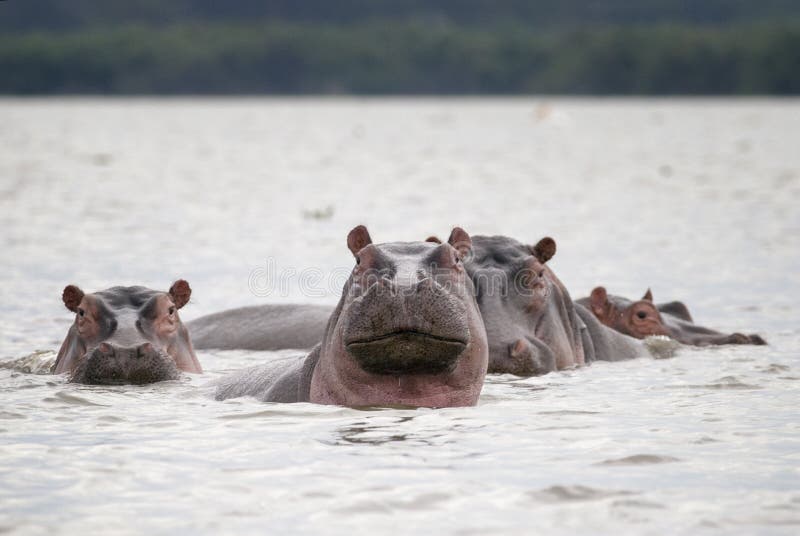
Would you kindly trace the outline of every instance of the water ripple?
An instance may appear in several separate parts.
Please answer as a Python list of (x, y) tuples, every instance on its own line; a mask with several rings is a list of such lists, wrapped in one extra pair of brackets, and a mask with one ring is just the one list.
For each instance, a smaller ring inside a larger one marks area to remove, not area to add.
[(598, 463), (595, 465), (618, 466), (643, 465), (671, 463), (681, 461), (677, 458), (670, 456), (666, 456), (647, 454), (638, 454), (616, 459), (610, 459)]

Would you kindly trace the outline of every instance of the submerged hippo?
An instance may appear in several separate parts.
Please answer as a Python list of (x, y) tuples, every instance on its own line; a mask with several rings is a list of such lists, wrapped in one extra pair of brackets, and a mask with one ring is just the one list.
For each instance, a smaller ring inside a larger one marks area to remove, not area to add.
[(504, 236), (473, 236), (472, 241), (473, 253), (466, 263), (466, 268), (476, 289), (478, 304), (485, 323), (489, 345), (489, 373), (508, 373), (525, 376), (545, 373), (599, 360), (615, 361), (647, 355), (647, 351), (639, 341), (618, 333), (602, 325), (583, 307), (574, 303), (563, 284), (546, 264), (556, 253), (556, 243), (551, 237), (543, 238), (533, 247)]
[(660, 304), (654, 304), (652, 293), (649, 288), (640, 301), (634, 301), (618, 296), (608, 295), (604, 287), (596, 287), (588, 297), (577, 301), (589, 309), (600, 322), (622, 333), (639, 339), (652, 335), (665, 335), (685, 344), (700, 346), (734, 344), (747, 344), (762, 345), (766, 344), (765, 340), (756, 334), (747, 335), (739, 333), (726, 334), (694, 324), (692, 317), (687, 307), (681, 302), (677, 301)]
[(217, 349), (228, 350), (232, 349), (255, 350), (310, 349), (322, 340), (327, 322), (334, 310), (333, 306), (301, 304), (266, 304), (268, 305), (241, 307), (211, 314), (186, 322), (196, 349)]
[(474, 297), (474, 289), (462, 263), (471, 246), (470, 236), (460, 228), (454, 228), (446, 245), (423, 242), (373, 244), (366, 227), (358, 226), (349, 233), (347, 243), (357, 262), (343, 290), (342, 296), (327, 324), (322, 341), (306, 357), (285, 359), (235, 373), (218, 381), (216, 399), (248, 395), (272, 402), (309, 402), (350, 406), (397, 405), (436, 407), (476, 405), (486, 373), (488, 355), (485, 329)]
[(65, 287), (62, 296), (65, 307), (75, 313), (75, 320), (61, 346), (53, 370), (55, 374), (70, 373), (70, 381), (91, 384), (141, 384), (176, 379), (181, 371), (201, 374), (202, 368), (194, 352), (188, 332), (177, 313), (190, 299), (191, 289), (185, 280), (177, 280), (166, 293), (139, 286), (129, 287), (113, 287), (103, 291), (87, 294), (73, 284)]

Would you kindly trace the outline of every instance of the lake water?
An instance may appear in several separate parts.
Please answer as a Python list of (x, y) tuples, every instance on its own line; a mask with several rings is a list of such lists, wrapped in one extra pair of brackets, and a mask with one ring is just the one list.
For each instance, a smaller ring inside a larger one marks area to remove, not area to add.
[[(244, 398), (216, 403), (205, 384), (223, 373), (275, 357), (274, 353), (198, 352), (207, 374), (144, 387), (98, 387), (67, 384), (64, 378), (23, 372), (23, 364), (0, 369), (0, 534), (328, 533), (521, 534), (541, 533), (690, 534), (796, 534), (800, 527), (800, 111), (798, 100), (532, 100), (116, 99), (0, 100), (0, 361), (57, 348), (72, 318), (59, 299), (64, 286), (73, 282), (89, 292), (118, 284), (142, 284), (163, 290), (181, 276), (193, 285), (192, 301), (181, 313), (184, 320), (229, 307), (270, 302), (334, 303), (352, 259), (345, 245), (348, 229), (365, 222), (375, 241), (419, 240), (461, 224), (471, 234), (505, 234), (533, 243), (546, 234), (556, 238), (559, 250), (550, 264), (577, 299), (602, 283), (610, 292), (635, 297), (651, 287), (657, 300), (683, 299), (699, 322), (723, 330), (762, 333), (770, 346), (680, 350), (673, 359), (604, 363), (535, 378), (489, 377), (477, 408), (363, 411), (306, 404), (271, 405)], [(27, 358), (28, 368), (45, 365), (51, 353)]]

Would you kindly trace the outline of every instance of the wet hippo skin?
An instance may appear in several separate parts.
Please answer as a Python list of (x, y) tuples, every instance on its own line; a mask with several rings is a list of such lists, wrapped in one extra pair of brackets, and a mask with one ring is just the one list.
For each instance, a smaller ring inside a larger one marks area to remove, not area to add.
[(588, 310), (573, 302), (566, 288), (546, 264), (556, 253), (556, 242), (547, 236), (531, 247), (506, 236), (474, 236), (472, 252), (465, 265), (476, 289), (478, 303), (485, 323), (489, 345), (489, 373), (509, 373), (523, 376), (541, 374), (599, 360), (614, 361), (649, 355), (640, 341), (618, 333), (599, 323)]
[(334, 306), (299, 304), (267, 304), (267, 305), (244, 307), (224, 311), (201, 317), (186, 323), (196, 349), (238, 349), (251, 350), (310, 349), (322, 340), (327, 322), (334, 310)]
[(487, 368), (488, 355), (485, 330), (474, 296), (474, 288), (462, 261), (472, 248), (469, 234), (456, 227), (445, 244), (422, 242), (373, 244), (366, 227), (358, 226), (348, 234), (347, 244), (355, 259), (355, 267), (343, 290), (342, 297), (327, 323), (322, 341), (306, 357), (282, 359), (235, 373), (216, 382), (218, 400), (247, 395), (274, 402), (306, 402), (352, 406), (382, 406), (391, 405), (437, 407), (475, 405), (480, 393)]
[(125, 287), (120, 286), (93, 293), (86, 294), (75, 285), (68, 285), (61, 295), (66, 308), (75, 313), (75, 318), (61, 346), (52, 371), (57, 374), (68, 373), (71, 381), (90, 384), (141, 384), (176, 379), (182, 371), (201, 374), (202, 368), (194, 353), (188, 331), (181, 322), (178, 312), (190, 299), (191, 289), (185, 280), (177, 280), (166, 293), (157, 291), (141, 286)]
[(759, 335), (738, 333), (726, 334), (695, 324), (687, 307), (682, 302), (676, 301), (655, 305), (652, 293), (649, 289), (640, 300), (634, 301), (619, 296), (609, 295), (604, 287), (595, 287), (589, 297), (578, 300), (603, 324), (623, 333), (640, 339), (652, 335), (666, 335), (684, 344), (700, 346), (734, 344), (746, 344), (763, 345), (767, 342)]

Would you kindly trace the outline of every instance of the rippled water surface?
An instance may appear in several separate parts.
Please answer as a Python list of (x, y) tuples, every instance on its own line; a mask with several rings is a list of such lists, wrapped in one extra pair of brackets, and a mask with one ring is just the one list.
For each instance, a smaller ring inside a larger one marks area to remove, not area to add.
[[(334, 533), (519, 534), (546, 533), (796, 533), (800, 528), (800, 305), (800, 101), (435, 100), (122, 100), (0, 100), (0, 391), (0, 531), (23, 534)], [(228, 307), (279, 301), (333, 303), (352, 261), (344, 237), (357, 223), (367, 223), (375, 241), (418, 240), (460, 224), (472, 234), (507, 234), (530, 243), (550, 234), (560, 247), (551, 264), (575, 297), (586, 295), (596, 283), (633, 298), (651, 286), (657, 300), (684, 299), (700, 322), (722, 330), (760, 332), (770, 346), (680, 350), (675, 358), (604, 364), (532, 378), (489, 377), (477, 408), (403, 410), (267, 404), (248, 399), (214, 402), (206, 383), (228, 371), (274, 358), (276, 353), (199, 352), (206, 374), (144, 387), (98, 387), (67, 384), (64, 378), (35, 373), (50, 361), (72, 319), (59, 297), (68, 282), (94, 291), (116, 284), (143, 284), (164, 290), (180, 276), (195, 290), (183, 320)], [(263, 285), (264, 273), (282, 274), (281, 285)]]

